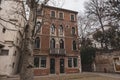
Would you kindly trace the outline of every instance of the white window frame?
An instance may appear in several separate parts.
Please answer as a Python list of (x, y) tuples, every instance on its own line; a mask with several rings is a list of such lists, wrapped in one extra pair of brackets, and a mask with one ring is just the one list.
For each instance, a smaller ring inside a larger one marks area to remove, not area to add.
[[(37, 57), (39, 58), (39, 66), (37, 67), (33, 67), (36, 68), (47, 68), (47, 57), (43, 56), (34, 56), (34, 58)], [(41, 67), (41, 61), (42, 59), (40, 58), (44, 57), (46, 60), (46, 66), (45, 67)]]
[[(56, 18), (56, 12), (55, 10), (51, 10), (50, 13), (50, 17), (52, 18)], [(55, 13), (55, 17), (52, 16), (52, 11), (54, 11)]]
[[(68, 58), (69, 61), (69, 58), (72, 58), (72, 67), (67, 66), (69, 67), (67, 68), (79, 68), (78, 67), (78, 57), (69, 57)], [(77, 66), (75, 67), (74, 66), (74, 58), (76, 58), (77, 60)]]
[[(65, 13), (60, 11), (58, 14), (59, 15), (59, 19), (64, 19), (64, 14)], [(63, 18), (60, 18), (60, 13), (62, 13), (63, 14)]]
[[(70, 16), (70, 21), (75, 21), (76, 20), (75, 16), (76, 15), (71, 13)], [(73, 15), (74, 16), (74, 20), (72, 20), (71, 16)]]

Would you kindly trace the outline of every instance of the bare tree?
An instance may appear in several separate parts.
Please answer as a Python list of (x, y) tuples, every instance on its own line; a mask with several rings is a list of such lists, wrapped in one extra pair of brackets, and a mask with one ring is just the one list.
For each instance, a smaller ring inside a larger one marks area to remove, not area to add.
[(120, 0), (107, 0), (105, 1), (106, 7), (106, 13), (107, 17), (111, 18), (112, 20), (112, 21), (116, 22), (120, 21)]
[(91, 0), (88, 2), (86, 2), (86, 7), (85, 5), (87, 15), (89, 16), (87, 17), (91, 17), (97, 24), (98, 22), (98, 26), (100, 26), (104, 35), (103, 36), (104, 41), (106, 49), (107, 47), (105, 35), (105, 32), (104, 27), (106, 19), (107, 19), (105, 14), (105, 10), (106, 8), (104, 0)]
[(79, 14), (78, 17), (78, 23), (79, 33), (79, 37), (82, 38), (83, 36), (83, 38), (87, 37), (87, 36), (90, 32), (94, 30), (94, 26), (95, 24), (91, 18), (90, 20), (89, 16), (88, 18), (86, 14)]
[(95, 24), (94, 21), (88, 17), (87, 16), (86, 14), (80, 14), (79, 12), (78, 19), (78, 28), (79, 32), (80, 42), (81, 46), (85, 44), (83, 43), (87, 43), (87, 40), (89, 43), (88, 39), (90, 38), (90, 34), (94, 31), (95, 27), (94, 28)]
[[(10, 0), (17, 4), (14, 6), (16, 7), (12, 7), (14, 8), (10, 11), (11, 13), (10, 12), (11, 16), (13, 14), (21, 15), (26, 21), (26, 25), (23, 27), (19, 26), (18, 22), (17, 24), (15, 19), (13, 20), (0, 16), (0, 25), (4, 27), (5, 27), (5, 29), (9, 30), (10, 31), (16, 31), (16, 29), (14, 28), (12, 29), (8, 27), (8, 28), (4, 26), (3, 22), (4, 23), (5, 22), (15, 26), (17, 29), (18, 27), (23, 29), (23, 33), (24, 33), (22, 36), (23, 42), (21, 43), (22, 45), (22, 52), (21, 50), (22, 56), (22, 66), (20, 76), (20, 80), (33, 80), (34, 76), (33, 69), (33, 49), (32, 45), (33, 47), (34, 37), (35, 37), (34, 32), (36, 24), (37, 16), (37, 10), (38, 4), (40, 0)], [(24, 9), (25, 8), (23, 4), (23, 3), (27, 3), (27, 4), (29, 8), (29, 18), (27, 19), (25, 14)], [(44, 0), (40, 5), (39, 3), (40, 8), (41, 12), (44, 4), (45, 6), (49, 0)], [(18, 8), (19, 6), (20, 4), (22, 7), (23, 8)], [(41, 27), (41, 26), (42, 25), (38, 26)]]
[[(25, 30), (23, 32), (24, 34), (22, 36), (23, 42), (21, 43), (22, 45), (22, 51), (21, 49), (22, 57), (22, 66), (20, 74), (20, 80), (32, 80), (34, 79), (33, 66), (34, 68), (33, 61), (33, 45), (34, 39), (37, 33), (38, 33), (38, 29), (36, 32), (35, 29), (37, 25), (36, 23), (37, 19), (37, 9), (39, 5), (39, 10), (42, 11), (43, 7), (43, 6), (47, 4), (49, 0), (43, 0), (41, 3), (41, 0), (12, 0), (19, 4), (20, 5), (19, 3), (26, 3), (24, 4), (28, 5), (29, 9), (27, 10), (29, 10), (28, 15), (29, 13), (29, 17), (27, 19), (25, 14), (23, 11), (22, 13), (20, 9), (16, 9), (16, 7), (13, 12), (18, 14), (22, 16), (23, 16), (23, 17), (26, 21), (26, 25), (23, 27), (21, 27)], [(15, 23), (8, 19), (5, 19), (0, 17), (0, 20), (4, 21), (2, 22), (7, 22), (11, 24), (17, 26), (15, 27), (19, 27), (19, 25), (15, 24)], [(45, 20), (46, 17), (45, 16), (42, 20), (42, 22), (40, 22), (39, 29), (40, 29)], [(5, 25), (2, 25), (2, 23), (0, 23), (3, 27)], [(23, 8), (22, 10), (24, 11)], [(25, 6), (24, 8), (26, 8)]]
[[(26, 26), (25, 27), (25, 38), (24, 43), (23, 54), (22, 52), (23, 56), (23, 60), (21, 74), (20, 79), (23, 80), (33, 80), (34, 79), (33, 66), (34, 68), (33, 63), (33, 49), (34, 35), (33, 37), (34, 33), (34, 31), (36, 24), (37, 14), (36, 10), (37, 12), (37, 8), (38, 4), (39, 0), (27, 0), (27, 4), (28, 4), (30, 10), (29, 15), (29, 19)], [(49, 0), (44, 0), (42, 4), (39, 4), (40, 5), (40, 9), (41, 11), (43, 7), (42, 6), (46, 4)], [(42, 25), (38, 26), (41, 27), (41, 26)]]

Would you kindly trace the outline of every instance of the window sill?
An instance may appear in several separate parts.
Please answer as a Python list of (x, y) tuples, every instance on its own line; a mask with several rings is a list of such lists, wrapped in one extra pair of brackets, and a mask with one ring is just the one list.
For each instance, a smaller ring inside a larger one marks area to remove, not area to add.
[(46, 69), (48, 68), (43, 68), (40, 67), (36, 68), (33, 69)]
[(56, 19), (56, 17), (49, 17), (52, 19)]
[(59, 20), (65, 20), (63, 18), (59, 18)]
[(78, 67), (67, 67), (70, 69), (78, 69)]
[(76, 49), (72, 51), (77, 51), (77, 49)]
[(33, 48), (36, 49), (41, 49), (39, 48)]
[(72, 22), (77, 22), (74, 20), (69, 20)]

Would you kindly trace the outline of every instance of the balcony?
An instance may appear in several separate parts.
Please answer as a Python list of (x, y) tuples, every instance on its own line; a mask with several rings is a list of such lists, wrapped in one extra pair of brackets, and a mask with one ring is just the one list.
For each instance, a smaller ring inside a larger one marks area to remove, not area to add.
[(64, 49), (54, 48), (50, 48), (50, 55), (65, 55), (66, 54), (66, 50)]

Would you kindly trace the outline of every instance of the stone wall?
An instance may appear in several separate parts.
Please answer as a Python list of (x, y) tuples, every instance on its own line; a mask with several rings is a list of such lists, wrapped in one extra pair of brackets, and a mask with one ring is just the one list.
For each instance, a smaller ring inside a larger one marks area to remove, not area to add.
[(115, 58), (119, 58), (119, 64), (120, 62), (120, 51), (111, 51), (113, 52), (106, 53), (102, 53), (98, 52), (95, 59), (95, 64), (94, 71), (101, 72), (116, 72), (115, 65), (114, 57)]

